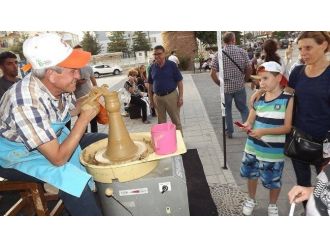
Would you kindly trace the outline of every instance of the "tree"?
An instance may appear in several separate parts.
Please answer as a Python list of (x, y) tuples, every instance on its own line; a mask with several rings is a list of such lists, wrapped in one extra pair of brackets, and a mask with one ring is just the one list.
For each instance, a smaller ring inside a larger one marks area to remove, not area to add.
[(100, 53), (102, 49), (101, 45), (98, 42), (96, 38), (92, 33), (87, 31), (88, 32), (84, 32), (83, 41), (82, 39), (81, 45), (83, 49), (83, 50), (91, 52), (92, 55), (96, 55)]
[(27, 34), (23, 34), (22, 36), (17, 43), (14, 43), (16, 44), (12, 46), (8, 48), (10, 49), (9, 50), (14, 53), (19, 55), (21, 60), (25, 58), (23, 52), (23, 45), (24, 41), (28, 38), (28, 35)]
[(236, 41), (236, 45), (241, 45), (241, 41), (242, 35), (240, 31), (232, 31), (235, 35)]
[(145, 33), (141, 31), (136, 31), (138, 32), (134, 32), (133, 37), (133, 45), (132, 49), (134, 52), (139, 51), (148, 51), (152, 48), (151, 47), (150, 43), (146, 36), (146, 33)]
[[(209, 46), (216, 45), (217, 43), (217, 32), (215, 31), (197, 31), (195, 32), (196, 38), (197, 38), (201, 41), (204, 46), (209, 45)], [(231, 31), (235, 34), (236, 40), (236, 44), (239, 45), (241, 44), (241, 40), (240, 42), (242, 36), (240, 31)], [(222, 36), (224, 33), (226, 32), (222, 32)]]
[(195, 34), (196, 38), (197, 38), (201, 41), (204, 46), (208, 45), (211, 46), (217, 44), (217, 35), (216, 31), (196, 31)]
[(244, 35), (245, 37), (245, 39), (250, 40), (254, 38), (253, 34), (249, 32)]
[(285, 38), (288, 34), (288, 32), (286, 31), (276, 31), (272, 32), (272, 37), (278, 39), (278, 40), (281, 39)]
[(109, 51), (107, 52), (119, 52), (128, 53), (128, 46), (127, 42), (124, 38), (124, 36), (125, 32), (121, 31), (114, 31), (113, 33), (112, 31), (112, 36), (109, 37), (109, 41), (107, 50)]

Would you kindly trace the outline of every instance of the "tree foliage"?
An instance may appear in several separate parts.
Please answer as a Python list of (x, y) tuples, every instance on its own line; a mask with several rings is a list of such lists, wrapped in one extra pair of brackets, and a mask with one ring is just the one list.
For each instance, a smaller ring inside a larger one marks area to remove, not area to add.
[(139, 51), (149, 51), (151, 49), (151, 45), (147, 37), (146, 38), (146, 33), (145, 33), (141, 31), (136, 31), (138, 32), (134, 32), (133, 37), (133, 44), (132, 49), (134, 52)]
[(273, 32), (272, 33), (272, 37), (277, 39), (281, 39), (285, 38), (288, 34), (290, 32), (284, 31), (275, 31)]
[(196, 38), (197, 38), (201, 41), (204, 46), (208, 45), (211, 46), (216, 44), (217, 42), (217, 35), (216, 31), (196, 31), (195, 34)]
[(81, 45), (83, 49), (83, 50), (91, 52), (92, 55), (96, 55), (100, 53), (102, 48), (100, 44), (98, 42), (96, 38), (91, 32), (87, 31), (88, 32), (84, 32), (83, 41), (82, 39)]
[(24, 41), (28, 38), (28, 35), (27, 34), (23, 34), (22, 36), (17, 43), (14, 43), (16, 44), (10, 47), (9, 48), (10, 51), (14, 53), (19, 55), (20, 57), (20, 59), (25, 59), (23, 52), (23, 45)]
[[(217, 45), (217, 32), (215, 31), (196, 31), (195, 34), (196, 38), (197, 38), (201, 41), (204, 46), (209, 45), (207, 46)], [(240, 31), (233, 31), (231, 32), (235, 33), (236, 40), (236, 44), (240, 46), (241, 42), (242, 35)], [(224, 32), (222, 32), (222, 34), (223, 36)]]
[(236, 45), (241, 45), (241, 41), (242, 37), (241, 31), (232, 31), (235, 35), (236, 41)]
[(254, 38), (253, 34), (250, 32), (248, 32), (244, 35), (247, 40), (250, 40)]
[(127, 53), (128, 51), (128, 46), (127, 42), (124, 37), (125, 32), (121, 31), (114, 31), (113, 33), (112, 31), (112, 36), (109, 37), (109, 41), (107, 50), (109, 51), (107, 52), (122, 52)]

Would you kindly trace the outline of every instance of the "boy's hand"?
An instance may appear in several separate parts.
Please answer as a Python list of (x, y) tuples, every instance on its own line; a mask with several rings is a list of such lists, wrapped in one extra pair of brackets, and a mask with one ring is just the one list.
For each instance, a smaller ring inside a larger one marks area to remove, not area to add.
[(246, 122), (241, 125), (245, 126), (240, 128), (240, 129), (248, 134), (250, 134), (250, 133), (252, 130), (252, 125), (248, 122)]
[(261, 138), (264, 134), (262, 129), (254, 129), (256, 130), (251, 130), (249, 134), (250, 136), (257, 139), (261, 139)]

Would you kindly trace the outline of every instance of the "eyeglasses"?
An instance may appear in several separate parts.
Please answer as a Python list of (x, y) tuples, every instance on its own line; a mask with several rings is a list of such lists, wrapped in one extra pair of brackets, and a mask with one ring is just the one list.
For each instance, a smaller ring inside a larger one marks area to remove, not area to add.
[(164, 53), (161, 52), (159, 53), (155, 53), (152, 55), (157, 56), (158, 56)]

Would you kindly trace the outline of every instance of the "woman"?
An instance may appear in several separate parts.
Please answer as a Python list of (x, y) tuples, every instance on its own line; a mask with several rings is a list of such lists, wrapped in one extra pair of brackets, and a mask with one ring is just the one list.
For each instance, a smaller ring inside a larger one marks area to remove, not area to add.
[[(330, 65), (325, 54), (329, 51), (330, 37), (327, 32), (317, 31), (305, 31), (300, 34), (297, 40), (298, 44), (298, 49), (305, 64), (294, 68), (290, 75), (289, 82), (289, 86), (295, 90), (296, 102), (293, 125), (305, 133), (320, 141), (324, 140), (330, 127)], [(306, 162), (296, 160), (292, 160), (297, 180), (298, 185), (306, 187), (311, 187), (311, 171), (310, 164)], [(322, 166), (315, 166), (317, 174), (321, 173)], [(306, 206), (306, 200), (303, 205)]]
[(138, 88), (137, 81), (138, 71), (135, 69), (130, 69), (128, 73), (128, 79), (125, 83), (124, 87), (131, 95), (131, 96), (130, 104), (136, 105), (142, 108), (142, 122), (146, 124), (147, 124), (151, 123), (147, 120), (147, 102), (142, 99), (143, 95), (143, 94)]
[(293, 48), (291, 42), (288, 46), (288, 47), (285, 52), (286, 63), (286, 67), (287, 65), (288, 67), (291, 62), (293, 53)]
[[(142, 71), (143, 76), (142, 74), (141, 78), (143, 79), (143, 83), (144, 87), (147, 91), (144, 92), (148, 93), (149, 84), (148, 81), (148, 74), (150, 71), (150, 67), (154, 62), (154, 60), (149, 60), (149, 63), (147, 68), (145, 68), (145, 65), (142, 65), (139, 67), (140, 75)], [(152, 117), (156, 117), (156, 112), (155, 108), (150, 106), (151, 113)], [(151, 101), (154, 100), (149, 98), (149, 101)], [(149, 95), (147, 96), (149, 97)]]
[(140, 65), (136, 70), (138, 71), (137, 79), (137, 83), (138, 89), (142, 92), (148, 93), (147, 75), (145, 65)]
[(285, 64), (283, 60), (280, 56), (276, 53), (278, 48), (278, 44), (275, 40), (271, 39), (269, 39), (265, 41), (263, 46), (264, 58), (264, 62), (274, 61), (281, 65), (282, 69), (281, 74), (288, 78), (288, 77)]

